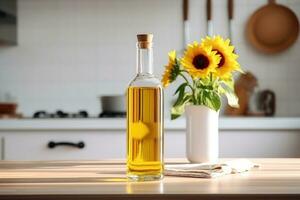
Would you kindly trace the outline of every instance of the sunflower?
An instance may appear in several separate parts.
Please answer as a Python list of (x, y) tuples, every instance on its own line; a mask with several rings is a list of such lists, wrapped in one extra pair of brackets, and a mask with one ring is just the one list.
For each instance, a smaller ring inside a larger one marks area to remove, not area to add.
[(208, 46), (201, 46), (199, 43), (195, 42), (193, 44), (189, 44), (181, 60), (181, 63), (190, 75), (194, 78), (202, 78), (207, 77), (210, 72), (214, 72), (216, 67), (218, 67), (218, 63), (220, 62), (221, 57), (217, 55), (217, 51), (212, 51), (212, 48)]
[(238, 71), (242, 72), (242, 71), (238, 62), (237, 61), (238, 56), (234, 53), (234, 47), (230, 45), (230, 40), (228, 39), (224, 41), (222, 37), (218, 36), (216, 36), (211, 38), (209, 37), (205, 37), (207, 38), (203, 39), (201, 45), (205, 47), (211, 47), (213, 51), (216, 51), (217, 53), (221, 58), (217, 68), (216, 67), (215, 75), (223, 79), (229, 77), (232, 72), (234, 71)]
[(179, 65), (178, 65), (176, 57), (176, 51), (172, 50), (174, 51), (169, 52), (169, 61), (168, 65), (165, 66), (165, 71), (162, 77), (162, 79), (161, 81), (163, 85), (163, 87), (166, 87), (176, 79), (180, 71)]

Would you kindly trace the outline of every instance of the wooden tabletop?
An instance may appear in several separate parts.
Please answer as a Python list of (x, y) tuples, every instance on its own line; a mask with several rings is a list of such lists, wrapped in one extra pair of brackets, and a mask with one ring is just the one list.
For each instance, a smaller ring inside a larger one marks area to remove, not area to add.
[[(235, 174), (213, 179), (166, 177), (161, 181), (147, 182), (127, 182), (125, 175), (125, 166), (123, 162), (119, 161), (42, 161), (38, 162), (0, 161), (0, 199), (109, 199), (197, 199), (237, 199), (300, 199), (300, 158), (296, 159), (250, 159), (254, 162), (260, 165), (260, 168), (241, 174)], [(181, 160), (173, 160), (170, 162), (176, 162), (181, 163), (185, 161)]]

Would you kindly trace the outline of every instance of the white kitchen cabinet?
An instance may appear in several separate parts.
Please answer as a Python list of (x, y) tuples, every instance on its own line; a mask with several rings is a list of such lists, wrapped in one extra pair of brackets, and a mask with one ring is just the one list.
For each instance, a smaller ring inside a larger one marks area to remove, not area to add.
[[(0, 132), (0, 137), (5, 137), (5, 148), (3, 148), (3, 157), (7, 160), (86, 160), (105, 159), (126, 158), (126, 130), (106, 130), (66, 131), (67, 130), (44, 131), (38, 130), (40, 131), (20, 131)], [(166, 157), (174, 158), (183, 157), (185, 154), (185, 136), (183, 131), (172, 131), (167, 133), (166, 133), (164, 138), (165, 144), (164, 152)], [(57, 146), (54, 148), (49, 148), (48, 145), (50, 141), (57, 142), (65, 142), (74, 143), (83, 142), (85, 146), (81, 149), (77, 147), (67, 146)]]
[[(225, 130), (221, 130), (219, 133), (219, 151), (220, 157), (227, 158), (274, 158), (283, 157), (287, 158), (300, 157), (300, 130)], [(165, 153), (166, 157), (176, 158), (185, 157), (185, 134), (184, 130), (178, 131), (170, 130), (165, 135)]]
[[(2, 132), (2, 136), (5, 136), (5, 160), (86, 160), (105, 159), (126, 158), (126, 131), (124, 130), (115, 131), (111, 130), (101, 130), (95, 131), (91, 130), (83, 131), (76, 131), (24, 131), (15, 131), (4, 134)], [(185, 141), (184, 133), (181, 131), (173, 131), (168, 134), (165, 134), (165, 157), (182, 157), (186, 154), (184, 149)], [(83, 142), (85, 146), (81, 149), (77, 147), (67, 146), (64, 145), (53, 148), (49, 148), (48, 145), (50, 141), (57, 142), (65, 142), (74, 143)]]
[[(105, 133), (97, 131), (86, 131), (88, 132), (76, 131), (37, 131), (35, 132), (11, 132), (4, 137), (6, 138), (5, 145), (5, 159), (8, 160), (85, 160), (102, 159), (125, 158), (125, 134), (120, 131), (110, 131), (109, 133)], [(84, 142), (84, 148), (80, 148), (71, 146), (59, 145), (53, 148), (49, 148), (48, 145), (50, 141), (57, 142), (66, 142), (73, 143)]]
[(275, 130), (236, 130), (232, 131), (228, 130), (220, 132), (220, 156), (228, 158), (231, 157), (236, 157), (243, 158), (241, 157), (252, 158), (300, 158), (300, 130)]
[[(110, 159), (121, 158), (125, 159), (126, 153), (126, 135), (125, 131), (112, 131), (104, 130), (102, 131), (52, 131), (12, 132), (5, 134), (5, 147), (3, 148), (5, 160), (87, 160)], [(300, 157), (300, 132), (295, 131), (220, 131), (220, 157)], [(179, 131), (174, 130), (165, 132), (165, 158), (176, 158), (185, 157), (185, 135), (183, 130)], [(58, 146), (52, 149), (47, 146), (50, 141), (59, 142), (68, 142), (77, 143), (81, 141), (85, 144), (84, 148), (80, 149), (76, 147), (64, 146)]]
[[(0, 151), (1, 159), (10, 160), (92, 160), (121, 158), (125, 159), (126, 155), (126, 124), (124, 119), (103, 119), (69, 120), (0, 120), (0, 139), (4, 138), (3, 142), (0, 142)], [(220, 147), (220, 157), (300, 157), (300, 118), (251, 118), (247, 119), (243, 118), (235, 118), (233, 119), (221, 119), (219, 139)], [(181, 120), (174, 122), (166, 121), (165, 126), (164, 142), (165, 146), (164, 150), (166, 158), (178, 158), (185, 157), (185, 122)], [(75, 147), (65, 146), (58, 146), (52, 149), (47, 146), (50, 141), (59, 142), (69, 142), (73, 143), (84, 142), (85, 147), (81, 149)]]

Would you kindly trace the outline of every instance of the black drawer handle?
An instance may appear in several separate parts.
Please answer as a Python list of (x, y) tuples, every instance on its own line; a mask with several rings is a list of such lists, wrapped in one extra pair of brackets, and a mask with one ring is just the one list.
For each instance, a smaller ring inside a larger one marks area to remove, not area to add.
[(58, 142), (50, 141), (48, 144), (48, 148), (52, 149), (58, 146), (66, 146), (75, 147), (81, 149), (83, 149), (85, 147), (85, 143), (81, 141), (77, 143), (67, 142)]

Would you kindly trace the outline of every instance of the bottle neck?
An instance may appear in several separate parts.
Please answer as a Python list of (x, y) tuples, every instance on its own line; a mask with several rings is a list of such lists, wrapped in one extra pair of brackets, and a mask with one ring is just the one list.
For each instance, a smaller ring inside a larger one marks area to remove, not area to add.
[(153, 74), (153, 52), (152, 47), (146, 48), (140, 48), (138, 44), (137, 46), (137, 74), (140, 75), (149, 75)]

